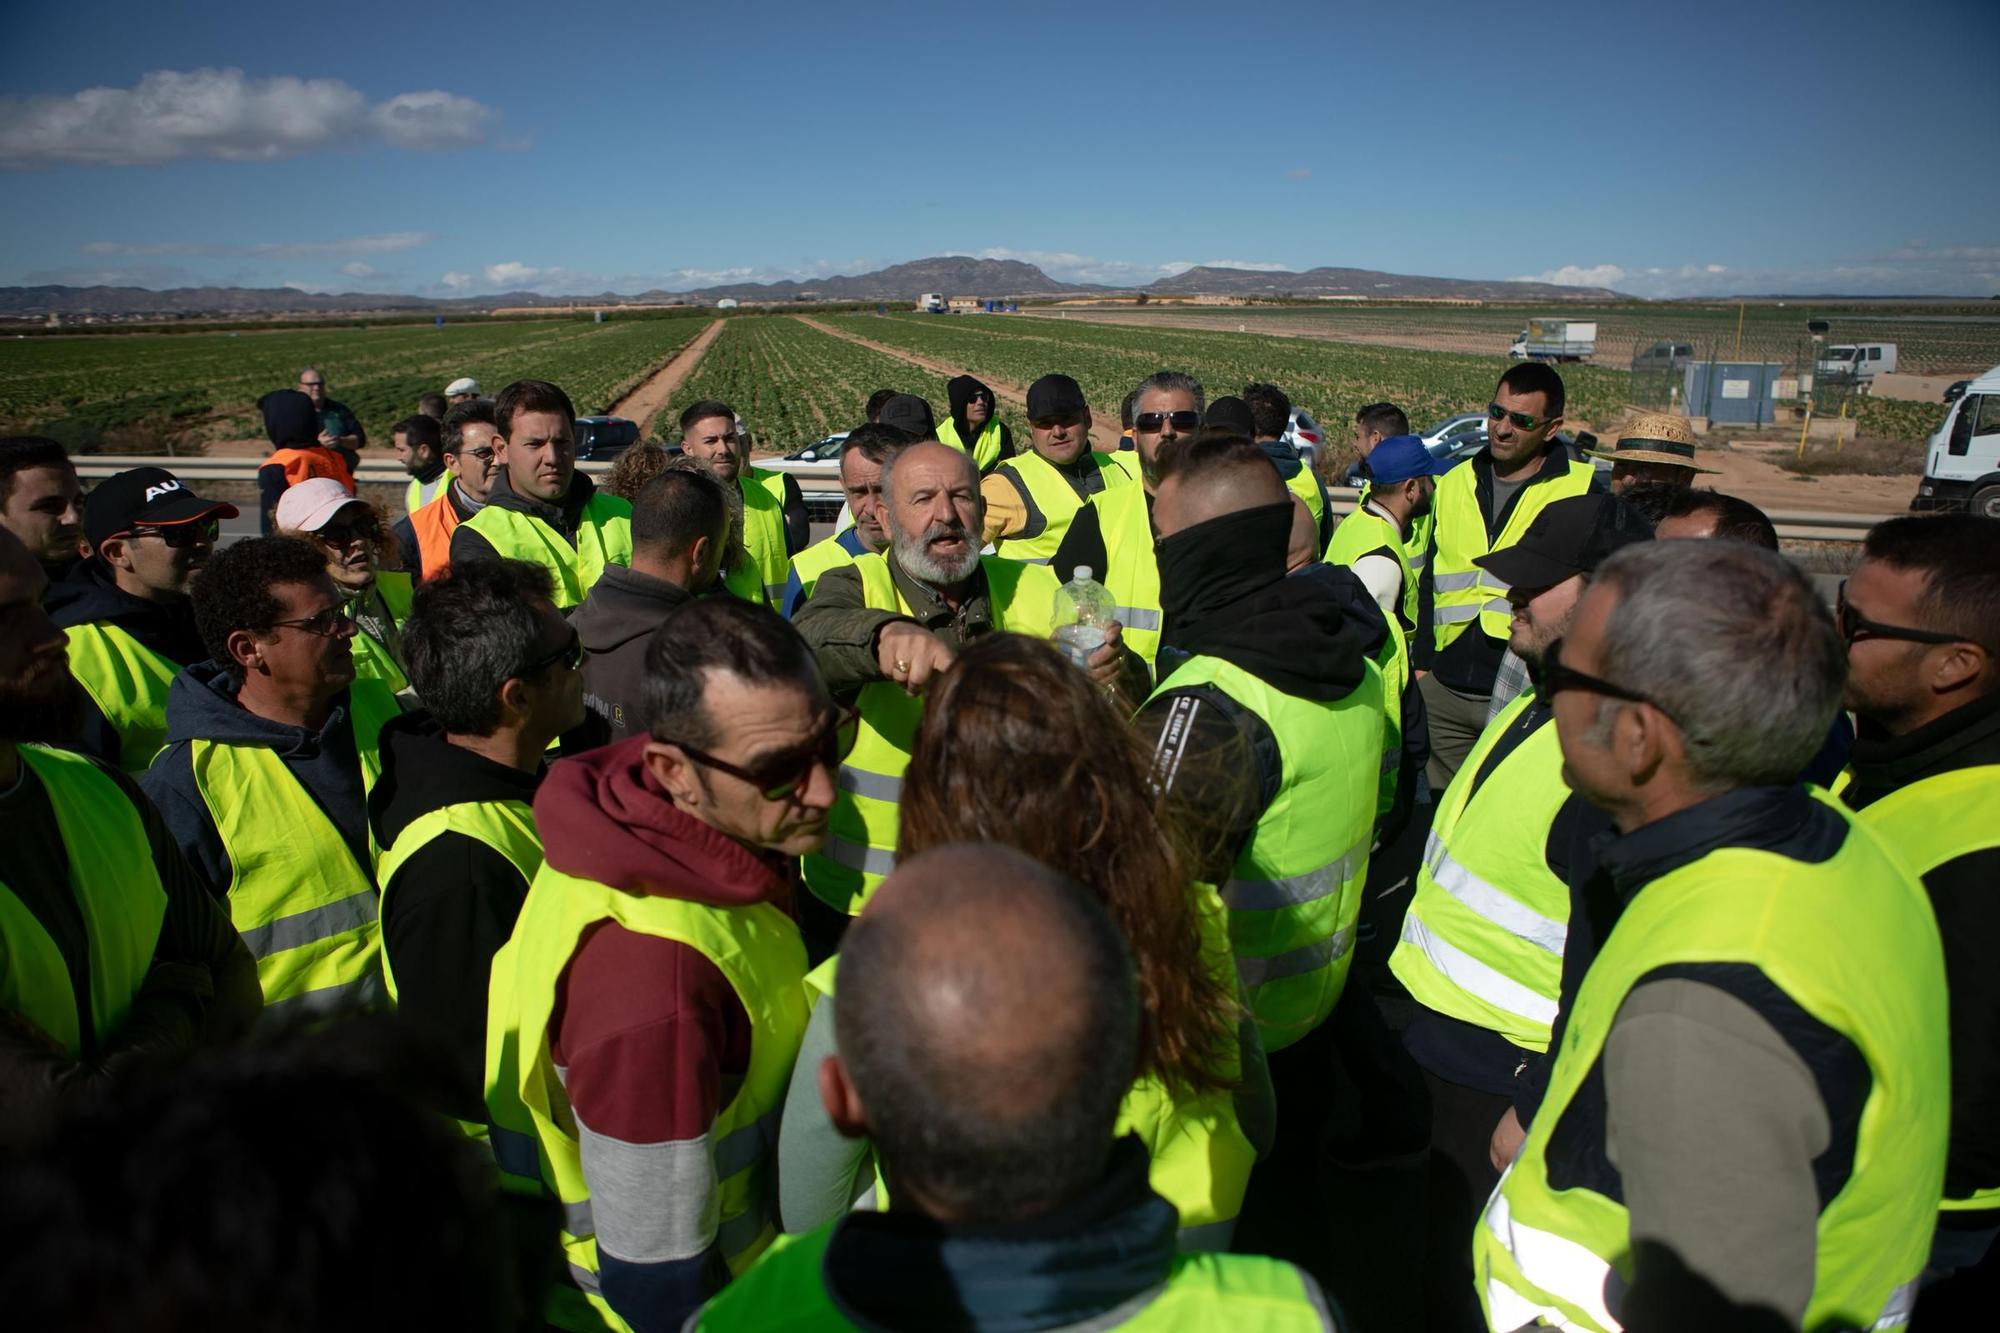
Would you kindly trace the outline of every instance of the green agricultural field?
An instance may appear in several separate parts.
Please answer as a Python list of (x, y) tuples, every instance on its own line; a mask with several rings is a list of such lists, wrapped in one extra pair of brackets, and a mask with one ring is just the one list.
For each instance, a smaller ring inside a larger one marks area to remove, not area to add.
[[(1078, 379), (1095, 411), (1114, 422), (1122, 396), (1148, 374), (1163, 367), (1189, 371), (1202, 381), (1211, 398), (1237, 392), (1249, 381), (1277, 383), (1340, 443), (1357, 408), (1383, 399), (1403, 405), (1419, 430), (1458, 411), (1484, 407), (1507, 358), (1343, 344), (1251, 333), (1145, 328), (1026, 316), (945, 317), (902, 314), (834, 316), (826, 322), (877, 342), (969, 367), (972, 372), (1025, 386), (1044, 373), (1064, 372)], [(1622, 370), (1586, 365), (1561, 368), (1569, 396), (1568, 417), (1584, 425), (1609, 422), (1622, 414), (1630, 375)]]
[(462, 375), (474, 376), (490, 394), (517, 377), (545, 378), (564, 386), (581, 413), (600, 412), (648, 375), (704, 327), (708, 317), (697, 312), (685, 317), (593, 323), (582, 319), (486, 322), (264, 333), (186, 333), (0, 340), (0, 431), (53, 434), (76, 447), (107, 437), (130, 448), (152, 441), (254, 438), (263, 432), (255, 401), (268, 390), (293, 386), (302, 365), (319, 365), (328, 379), (331, 395), (354, 409), (375, 443), (386, 444), (392, 422), (415, 411), (418, 396)]

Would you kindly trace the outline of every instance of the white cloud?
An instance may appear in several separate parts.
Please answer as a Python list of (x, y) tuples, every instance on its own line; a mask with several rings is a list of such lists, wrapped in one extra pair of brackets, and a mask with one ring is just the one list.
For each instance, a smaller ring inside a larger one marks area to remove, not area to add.
[(359, 261), (353, 261), (341, 266), (339, 271), (342, 275), (356, 279), (369, 279), (382, 276), (381, 271), (366, 263)]
[(512, 261), (485, 266), (483, 273), (487, 283), (497, 287), (517, 287), (533, 282), (537, 279), (559, 273), (559, 269), (543, 269)]
[(287, 260), (387, 254), (412, 250), (435, 240), (435, 232), (408, 231), (319, 241), (224, 244), (192, 242), (166, 242), (134, 243), (103, 241), (88, 242), (80, 247), (83, 253), (101, 256), (221, 256)]
[(1589, 266), (1570, 265), (1536, 274), (1520, 275), (1509, 280), (1523, 282), (1535, 282), (1566, 286), (1595, 287), (1613, 287), (1627, 276), (1626, 270), (1616, 264), (1597, 264)]
[(1289, 267), (1283, 263), (1226, 259), (1145, 263), (1103, 259), (1077, 253), (991, 247), (969, 252), (979, 259), (1015, 260), (1036, 265), (1051, 277), (1061, 281), (1119, 286), (1139, 286), (1201, 266), (1237, 268), (1259, 271), (1284, 271)]
[(456, 293), (465, 291), (472, 287), (474, 280), (473, 275), (459, 271), (448, 271), (441, 276), (439, 284), (445, 290)]
[(1674, 265), (1622, 266), (1614, 264), (1572, 265), (1524, 276), (1515, 280), (1591, 286), (1611, 286), (1627, 294), (1652, 299), (1777, 295), (1934, 296), (1989, 297), (2000, 291), (2000, 246), (1933, 246), (1913, 243), (1887, 253), (1839, 259), (1822, 265), (1793, 268), (1747, 268), (1708, 262)]
[(499, 111), (471, 99), (439, 90), (409, 91), (375, 103), (343, 80), (286, 76), (251, 80), (240, 69), (154, 70), (130, 88), (92, 87), (67, 95), (0, 97), (0, 167), (25, 168), (54, 164), (147, 165), (192, 158), (250, 161), (276, 160), (311, 152), (381, 144), (412, 151), (440, 151), (484, 144), (498, 123)]

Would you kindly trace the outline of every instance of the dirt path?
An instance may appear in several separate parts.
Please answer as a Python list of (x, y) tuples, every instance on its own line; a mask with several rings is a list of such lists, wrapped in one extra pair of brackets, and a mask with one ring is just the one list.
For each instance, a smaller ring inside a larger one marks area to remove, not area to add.
[[(855, 344), (948, 378), (972, 372), (967, 368), (932, 358), (922, 356), (833, 327), (807, 316), (793, 316), (802, 323), (820, 332)], [(1101, 451), (1116, 451), (1120, 432), (1115, 412), (1107, 420), (1102, 413), (1093, 412), (1091, 435), (1093, 446)], [(979, 379), (988, 385), (996, 395), (1026, 412), (1026, 386), (1020, 386), (980, 374)]]
[(723, 329), (724, 320), (716, 319), (671, 357), (663, 367), (611, 407), (609, 415), (626, 417), (638, 423), (640, 440), (646, 439), (652, 418), (662, 409), (691, 373)]

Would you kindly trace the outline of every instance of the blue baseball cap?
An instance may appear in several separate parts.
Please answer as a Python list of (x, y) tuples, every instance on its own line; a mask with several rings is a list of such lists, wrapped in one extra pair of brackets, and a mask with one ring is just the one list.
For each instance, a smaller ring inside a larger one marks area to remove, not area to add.
[(1377, 485), (1391, 485), (1415, 478), (1438, 475), (1439, 468), (1419, 437), (1412, 435), (1399, 435), (1382, 439), (1367, 456), (1368, 471)]

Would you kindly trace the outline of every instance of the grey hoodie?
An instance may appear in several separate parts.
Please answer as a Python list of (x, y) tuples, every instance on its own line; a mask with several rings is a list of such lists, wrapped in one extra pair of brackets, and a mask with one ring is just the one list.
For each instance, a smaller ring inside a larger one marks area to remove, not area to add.
[[(167, 747), (139, 780), (197, 873), (218, 897), (226, 896), (232, 876), (230, 863), (211, 814), (194, 780), (190, 742), (197, 739), (270, 748), (335, 826), (366, 876), (373, 881), (363, 783), (344, 690), (319, 731), (269, 721), (248, 711), (236, 699), (239, 682), (211, 661), (181, 671), (170, 685), (166, 715)], [(287, 830), (272, 830), (273, 836), (291, 836)]]

